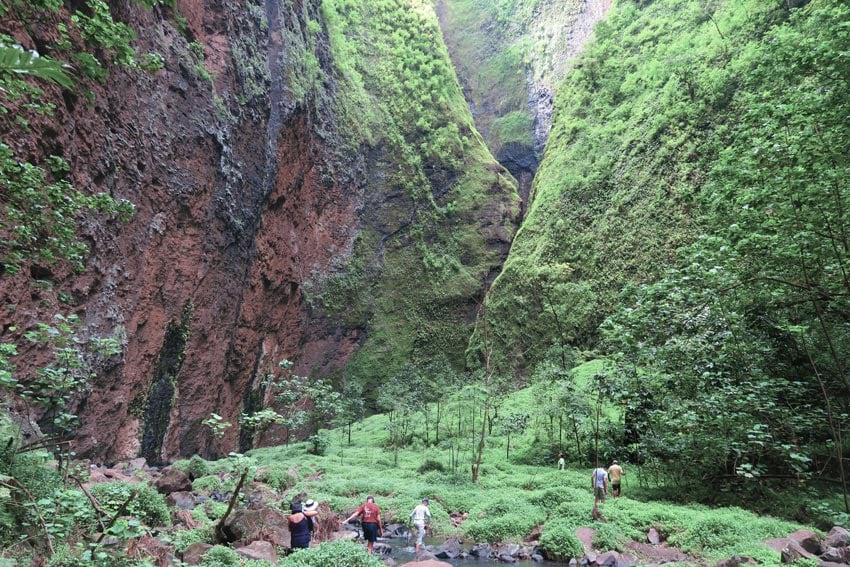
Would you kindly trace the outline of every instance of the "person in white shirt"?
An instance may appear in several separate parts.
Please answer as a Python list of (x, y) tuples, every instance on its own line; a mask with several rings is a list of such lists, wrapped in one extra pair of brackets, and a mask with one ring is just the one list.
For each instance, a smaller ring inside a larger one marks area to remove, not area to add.
[(429, 508), (429, 498), (424, 498), (421, 504), (416, 506), (410, 514), (410, 518), (413, 522), (414, 526), (417, 530), (417, 537), (415, 547), (416, 554), (418, 553), (423, 543), (426, 528), (426, 524), (430, 524), (431, 518), (431, 514)]
[(592, 484), (595, 496), (595, 506), (600, 502), (604, 502), (607, 491), (607, 470), (603, 467), (597, 467), (593, 472), (591, 476)]

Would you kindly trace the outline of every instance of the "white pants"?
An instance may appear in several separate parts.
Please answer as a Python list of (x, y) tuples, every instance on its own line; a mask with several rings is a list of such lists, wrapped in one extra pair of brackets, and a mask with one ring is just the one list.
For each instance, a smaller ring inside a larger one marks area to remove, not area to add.
[(425, 520), (414, 520), (414, 526), (417, 530), (417, 535), (416, 544), (422, 546), (425, 533)]

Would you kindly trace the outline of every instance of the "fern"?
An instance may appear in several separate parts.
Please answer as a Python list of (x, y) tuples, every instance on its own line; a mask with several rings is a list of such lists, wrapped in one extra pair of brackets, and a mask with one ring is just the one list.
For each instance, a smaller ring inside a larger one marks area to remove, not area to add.
[(66, 69), (72, 68), (63, 62), (40, 56), (36, 51), (28, 51), (17, 45), (12, 46), (0, 45), (0, 74), (21, 74), (51, 81), (69, 89), (73, 84), (71, 77), (66, 73)]

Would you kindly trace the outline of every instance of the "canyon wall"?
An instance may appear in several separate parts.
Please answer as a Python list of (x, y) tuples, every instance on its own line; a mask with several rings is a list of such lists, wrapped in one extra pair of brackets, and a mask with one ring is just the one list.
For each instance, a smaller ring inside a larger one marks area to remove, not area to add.
[[(385, 24), (410, 11), (406, 2), (360, 3), (358, 22), (342, 22), (332, 3), (315, 0), (218, 1), (178, 0), (173, 8), (157, 4), (150, 10), (129, 1), (110, 2), (112, 16), (136, 31), (136, 52), (161, 54), (165, 66), (152, 72), (112, 65), (103, 83), (80, 77), (73, 89), (45, 86), (45, 96), (56, 105), (52, 116), (33, 116), (24, 130), (7, 114), (2, 117), (4, 139), (22, 160), (40, 163), (49, 155), (60, 155), (70, 164), (70, 180), (83, 193), (103, 192), (133, 202), (137, 211), (128, 223), (90, 215), (83, 224), (83, 237), (92, 252), (81, 273), (60, 264), (33, 263), (20, 273), (1, 276), (0, 295), (8, 315), (1, 340), (19, 344), (18, 369), (23, 381), (48, 357), (42, 348), (23, 341), (23, 333), (58, 313), (77, 313), (83, 321), (80, 337), (111, 336), (121, 343), (121, 354), (90, 359), (95, 374), (87, 391), (75, 398), (72, 409), (81, 419), (72, 444), (78, 455), (104, 461), (144, 455), (152, 464), (195, 453), (212, 457), (238, 448), (239, 427), (230, 427), (219, 441), (200, 423), (214, 412), (233, 423), (263, 403), (262, 378), (283, 359), (293, 360), (299, 374), (378, 384), (407, 360), (442, 355), (459, 364), (481, 292), (507, 254), (519, 210), (514, 181), (492, 158), (476, 133), (449, 64), (431, 72), (439, 92), (400, 110), (400, 99), (413, 93), (389, 91), (381, 82), (403, 66), (391, 56), (381, 77), (369, 77), (368, 43), (358, 39), (375, 23)], [(39, 13), (39, 20), (4, 18), (1, 31), (26, 48), (51, 54), (58, 24), (70, 25), (76, 7), (58, 11)], [(437, 41), (436, 17), (426, 10), (408, 24), (424, 28), (426, 41)], [(433, 128), (416, 128), (416, 112), (429, 115), (443, 116)], [(449, 60), (444, 49), (433, 49), (436, 62)]]

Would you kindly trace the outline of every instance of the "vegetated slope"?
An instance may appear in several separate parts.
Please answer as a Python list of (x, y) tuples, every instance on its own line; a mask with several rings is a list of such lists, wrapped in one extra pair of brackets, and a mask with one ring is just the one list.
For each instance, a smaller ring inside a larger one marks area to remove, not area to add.
[(439, 0), (435, 2), (445, 39), (478, 128), (494, 155), (520, 181), (520, 193), (526, 198), (551, 126), (552, 107), (558, 85), (592, 33), (594, 24), (604, 17), (611, 4), (611, 0), (489, 0), (484, 2), (468, 0)]
[[(92, 253), (81, 274), (47, 258), (25, 258), (19, 274), (4, 273), (0, 293), (10, 315), (2, 339), (19, 346), (16, 375), (26, 384), (49, 357), (48, 349), (27, 343), (25, 333), (57, 312), (81, 315), (80, 339), (108, 335), (118, 341), (121, 353), (107, 357), (81, 353), (96, 375), (90, 382), (75, 384), (68, 410), (82, 419), (75, 445), (78, 454), (109, 459), (143, 455), (152, 463), (181, 454), (214, 454), (236, 448), (236, 427), (218, 442), (199, 424), (214, 411), (233, 423), (263, 404), (262, 378), (284, 358), (296, 361), (299, 374), (340, 372), (358, 349), (349, 376), (373, 382), (393, 373), (402, 360), (442, 353), (460, 364), (476, 299), (505, 256), (519, 208), (513, 180), (491, 157), (476, 132), (452, 71), (431, 8), (417, 1), (367, 2), (233, 2), (211, 5), (190, 0), (111, 8), (94, 0), (82, 7), (57, 9), (54, 2), (13, 3), (2, 22), (3, 44), (15, 43), (76, 63), (78, 84), (68, 90), (46, 87), (43, 100), (54, 107), (51, 113), (30, 112), (26, 102), (4, 101), (3, 124), (14, 158), (3, 162), (45, 165), (54, 154), (69, 162), (68, 181), (87, 193), (100, 191), (135, 203), (137, 213), (125, 226), (95, 215), (83, 216), (82, 234)], [(135, 56), (123, 52), (125, 66), (119, 66), (108, 32), (116, 22), (135, 30)]]
[(596, 29), (594, 40), (559, 89), (553, 129), (533, 187), (531, 202), (504, 269), (494, 285), (488, 305), (489, 323), (507, 366), (525, 368), (542, 359), (551, 344), (594, 345), (599, 323), (616, 308), (619, 291), (627, 284), (652, 281), (678, 261), (677, 249), (693, 241), (700, 229), (694, 226), (694, 197), (704, 187), (708, 173), (727, 141), (738, 135), (753, 135), (737, 128), (749, 111), (745, 97), (759, 89), (759, 82), (743, 80), (760, 65), (747, 54), (771, 30), (787, 21), (792, 12), (785, 4), (754, 3), (651, 2), (622, 1)]
[[(336, 273), (317, 279), (313, 305), (318, 312), (343, 319), (347, 324), (369, 328), (364, 341), (347, 366), (348, 377), (366, 386), (368, 400), (378, 397), (374, 385), (397, 372), (408, 362), (427, 362), (440, 355), (458, 367), (463, 366), (463, 350), (471, 329), (476, 298), (500, 268), (513, 235), (520, 207), (514, 180), (492, 157), (477, 133), (455, 77), (430, 3), (416, 0), (342, 1), (323, 3), (322, 10), (334, 56), (333, 73), (340, 85), (339, 113), (350, 124), (369, 128), (366, 140), (372, 161), (361, 211), (362, 226), (355, 239), (352, 254)], [(372, 187), (382, 188), (382, 193), (372, 194)]]

